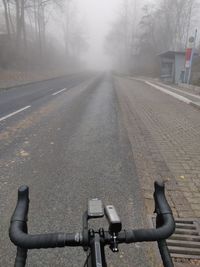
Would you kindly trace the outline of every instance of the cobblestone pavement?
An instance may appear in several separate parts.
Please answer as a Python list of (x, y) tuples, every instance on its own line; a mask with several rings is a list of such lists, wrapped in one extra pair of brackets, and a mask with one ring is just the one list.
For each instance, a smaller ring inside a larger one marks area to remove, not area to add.
[[(153, 201), (153, 184), (154, 180), (159, 179), (166, 180), (167, 196), (175, 217), (188, 218), (200, 218), (200, 123), (200, 111), (191, 106), (181, 102), (172, 97), (161, 92), (153, 88), (142, 82), (123, 78), (115, 77), (115, 86), (123, 116), (131, 144), (137, 171), (144, 193), (145, 201), (148, 214), (152, 214), (154, 206)], [(176, 267), (183, 266), (200, 266), (200, 260), (194, 262), (176, 263)]]

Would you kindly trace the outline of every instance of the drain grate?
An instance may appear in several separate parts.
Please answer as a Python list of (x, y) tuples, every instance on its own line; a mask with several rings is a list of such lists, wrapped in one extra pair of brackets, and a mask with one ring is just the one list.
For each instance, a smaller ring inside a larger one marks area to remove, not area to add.
[(200, 259), (200, 238), (199, 225), (197, 220), (189, 219), (183, 219), (177, 218), (179, 219), (175, 219), (176, 224), (176, 228), (175, 232), (167, 241), (168, 247), (172, 257), (177, 258), (179, 258)]
[[(176, 220), (175, 218), (176, 228), (175, 233), (167, 240), (167, 244), (172, 258), (194, 259), (200, 259), (200, 228), (199, 221), (194, 219), (185, 219), (177, 218)], [(153, 224), (155, 227), (155, 217), (152, 218)]]

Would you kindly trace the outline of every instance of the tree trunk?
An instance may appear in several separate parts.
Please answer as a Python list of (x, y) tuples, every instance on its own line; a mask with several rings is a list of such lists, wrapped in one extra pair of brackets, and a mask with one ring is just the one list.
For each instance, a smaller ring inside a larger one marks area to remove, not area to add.
[(11, 14), (10, 9), (10, 3), (8, 0), (8, 15), (10, 24), (11, 28), (10, 26), (12, 33), (15, 33), (15, 28)]
[(21, 20), (20, 18), (21, 25), (20, 25), (22, 33), (23, 33), (23, 38), (25, 52), (27, 50), (27, 46), (26, 31), (25, 16), (25, 1), (23, 0), (21, 0)]
[[(37, 16), (37, 11), (38, 1), (37, 0), (34, 0), (33, 4), (34, 10), (34, 20), (35, 34), (35, 39), (37, 43), (38, 40), (38, 31)], [(37, 3), (35, 2), (37, 1)]]
[(8, 5), (6, 1), (7, 0), (3, 0), (4, 9), (5, 15), (6, 30), (7, 30), (8, 37), (10, 40), (10, 25), (9, 20), (8, 9)]
[(21, 40), (21, 23), (20, 19), (21, 21), (20, 14), (20, 7), (21, 1), (17, 0), (15, 0), (16, 8), (16, 47), (18, 52)]

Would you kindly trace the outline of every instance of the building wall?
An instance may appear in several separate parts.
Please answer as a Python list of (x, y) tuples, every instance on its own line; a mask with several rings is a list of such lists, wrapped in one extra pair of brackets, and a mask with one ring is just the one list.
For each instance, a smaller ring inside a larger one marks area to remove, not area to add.
[(196, 56), (194, 59), (192, 69), (192, 83), (196, 85), (200, 86), (200, 56)]
[(174, 59), (172, 58), (161, 57), (161, 64), (160, 69), (161, 67), (160, 73), (161, 71), (160, 76), (163, 81), (173, 83), (174, 81)]
[(181, 81), (181, 72), (184, 71), (185, 67), (185, 55), (183, 54), (175, 54), (175, 77), (174, 81), (176, 85), (177, 84)]

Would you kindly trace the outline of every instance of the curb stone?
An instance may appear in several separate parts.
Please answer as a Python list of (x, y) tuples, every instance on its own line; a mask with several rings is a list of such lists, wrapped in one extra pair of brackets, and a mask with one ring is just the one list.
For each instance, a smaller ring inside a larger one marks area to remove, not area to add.
[[(188, 98), (189, 102), (189, 103), (186, 104), (188, 104), (200, 110), (200, 102), (195, 102), (189, 99)], [(146, 83), (146, 80), (138, 78), (130, 78), (132, 79)], [(164, 84), (163, 85), (164, 89), (170, 91), (168, 92), (172, 92), (166, 88)], [(177, 97), (178, 100), (184, 102), (185, 104), (186, 102), (182, 100), (180, 99), (182, 98), (178, 99)], [(153, 84), (156, 85), (158, 84)], [(182, 97), (181, 94), (180, 96)], [(151, 83), (153, 83), (152, 81)], [(184, 98), (186, 98), (185, 96)]]
[(200, 110), (200, 102), (192, 102), (189, 104), (196, 108)]

